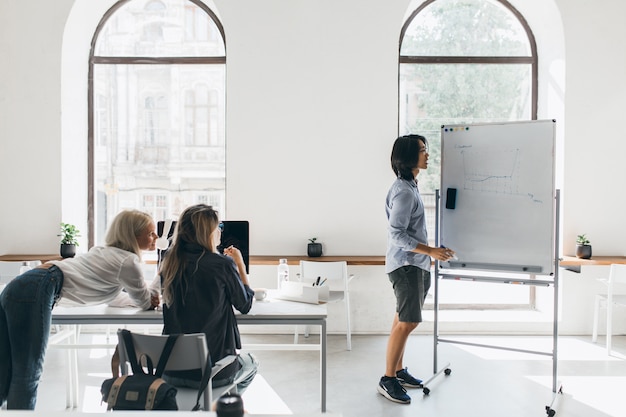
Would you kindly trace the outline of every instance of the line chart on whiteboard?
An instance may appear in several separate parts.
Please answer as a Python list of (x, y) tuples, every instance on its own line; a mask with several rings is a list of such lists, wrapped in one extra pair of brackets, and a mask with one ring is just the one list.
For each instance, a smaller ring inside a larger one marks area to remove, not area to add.
[[(465, 148), (461, 153), (464, 171), (464, 189), (474, 191), (499, 194), (517, 195), (526, 193), (521, 190), (519, 182), (520, 150), (515, 149), (480, 151)], [(489, 161), (488, 165), (484, 162), (487, 157)]]

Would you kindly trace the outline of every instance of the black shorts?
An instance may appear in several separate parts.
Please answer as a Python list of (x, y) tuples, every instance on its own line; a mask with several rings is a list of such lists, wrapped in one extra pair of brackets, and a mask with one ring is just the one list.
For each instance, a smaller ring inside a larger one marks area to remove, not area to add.
[(400, 322), (408, 322), (419, 323), (423, 321), (422, 316), (423, 305), (427, 294), (431, 284), (431, 275), (429, 271), (426, 271), (418, 267), (409, 265), (401, 267), (388, 274), (390, 282), (392, 283), (397, 302), (396, 309)]

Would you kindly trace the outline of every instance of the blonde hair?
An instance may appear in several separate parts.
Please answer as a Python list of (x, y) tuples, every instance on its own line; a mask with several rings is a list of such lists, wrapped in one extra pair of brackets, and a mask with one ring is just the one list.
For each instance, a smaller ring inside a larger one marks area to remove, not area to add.
[(166, 304), (171, 305), (173, 301), (172, 287), (175, 280), (182, 280), (181, 284), (185, 287), (187, 277), (183, 275), (184, 265), (182, 261), (185, 244), (195, 244), (201, 246), (204, 250), (198, 259), (197, 262), (203, 257), (206, 252), (216, 252), (217, 250), (211, 236), (214, 231), (219, 225), (218, 212), (208, 205), (202, 204), (198, 204), (189, 207), (182, 212), (176, 225), (175, 239), (163, 261), (160, 272), (163, 289), (163, 298)]
[(137, 237), (146, 230), (153, 221), (152, 217), (147, 213), (137, 210), (124, 210), (117, 215), (113, 220), (110, 225), (105, 238), (105, 245), (122, 249), (137, 254), (141, 259), (141, 250), (137, 241)]

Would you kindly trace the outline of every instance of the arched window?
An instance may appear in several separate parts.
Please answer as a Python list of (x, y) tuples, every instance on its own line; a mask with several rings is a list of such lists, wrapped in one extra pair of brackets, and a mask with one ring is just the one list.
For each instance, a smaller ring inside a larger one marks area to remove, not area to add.
[(121, 0), (108, 10), (100, 22), (93, 37), (89, 61), (89, 213), (89, 245), (100, 244), (110, 220), (120, 211), (127, 208), (136, 208), (149, 212), (157, 220), (176, 217), (187, 205), (210, 201), (218, 210), (223, 211), (225, 195), (225, 43), (223, 28), (214, 13), (200, 0)]
[[(440, 149), (440, 129), (442, 124), (481, 123), (537, 119), (537, 54), (534, 36), (522, 15), (505, 0), (429, 0), (422, 3), (409, 17), (401, 30), (399, 66), (399, 134), (417, 133), (424, 135), (429, 142), (429, 169), (419, 175), (420, 192), (424, 201), (431, 240), (435, 237), (435, 191), (440, 185), (441, 154)], [(535, 293), (533, 288), (526, 293), (504, 286), (495, 289), (487, 284), (473, 283), (467, 286), (443, 283), (441, 308), (532, 308), (535, 303)], [(471, 293), (478, 296), (467, 298)]]
[(399, 76), (399, 134), (418, 133), (425, 135), (429, 141), (430, 164), (427, 175), (420, 174), (420, 189), (425, 193), (431, 193), (439, 187), (440, 169), (440, 128), (442, 124), (473, 123), (537, 119), (537, 55), (534, 37), (523, 16), (505, 0), (431, 0), (425, 2), (410, 15), (402, 29), (400, 41)]

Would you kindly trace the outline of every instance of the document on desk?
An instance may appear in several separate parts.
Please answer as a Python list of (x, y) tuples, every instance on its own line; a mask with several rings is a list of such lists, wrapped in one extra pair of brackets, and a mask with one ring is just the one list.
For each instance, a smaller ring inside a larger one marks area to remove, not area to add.
[(275, 294), (275, 298), (292, 301), (314, 304), (318, 304), (327, 302), (329, 298), (329, 286), (313, 286), (310, 284), (298, 282), (292, 282), (288, 281), (282, 283), (281, 289)]

